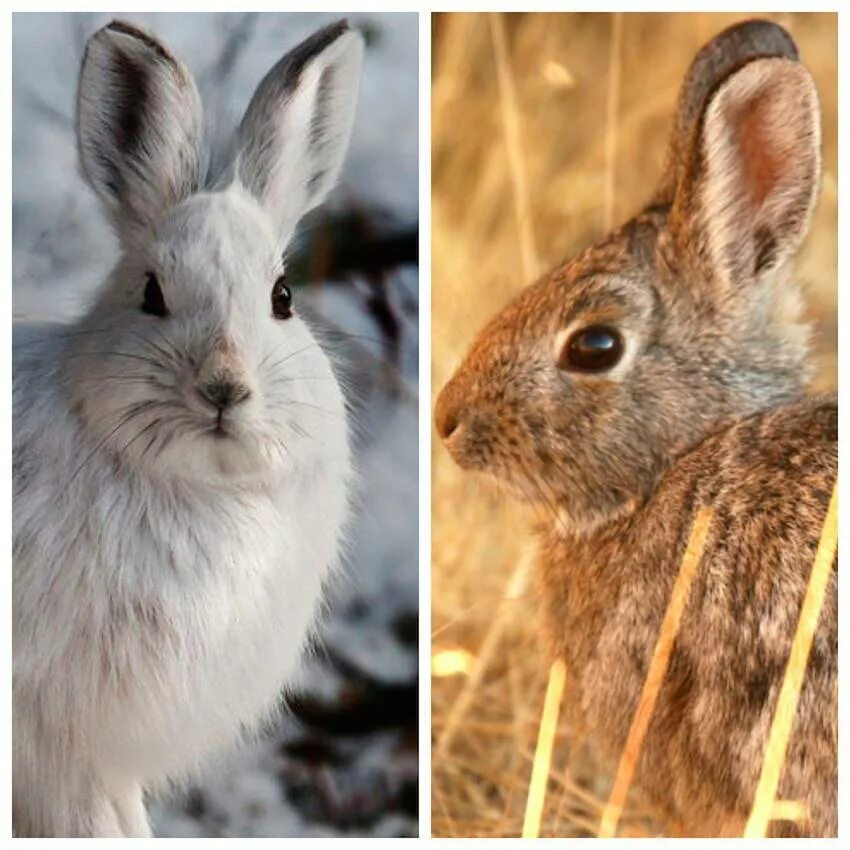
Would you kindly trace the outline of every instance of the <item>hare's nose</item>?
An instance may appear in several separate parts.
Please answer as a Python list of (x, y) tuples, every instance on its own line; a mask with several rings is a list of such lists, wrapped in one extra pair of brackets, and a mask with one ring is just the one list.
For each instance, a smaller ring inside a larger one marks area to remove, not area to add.
[(441, 392), (436, 405), (434, 417), (436, 430), (442, 440), (448, 440), (457, 429), (461, 422), (462, 414), (461, 399), (450, 382)]
[(195, 378), (195, 389), (201, 399), (209, 404), (220, 412), (245, 402), (251, 395), (251, 389), (247, 374), (244, 369), (238, 356), (235, 344), (226, 338), (222, 338), (212, 349), (203, 360), (201, 367)]
[(220, 410), (235, 406), (247, 400), (250, 396), (250, 389), (242, 383), (222, 378), (218, 378), (198, 385), (197, 389), (201, 397), (212, 406)]

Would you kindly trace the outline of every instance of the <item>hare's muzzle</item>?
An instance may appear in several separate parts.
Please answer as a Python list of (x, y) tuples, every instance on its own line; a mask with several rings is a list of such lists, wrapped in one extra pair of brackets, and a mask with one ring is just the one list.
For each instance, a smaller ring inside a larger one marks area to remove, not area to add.
[(461, 467), (468, 468), (474, 464), (467, 449), (470, 413), (471, 409), (468, 398), (457, 378), (453, 378), (440, 393), (435, 407), (434, 418), (436, 431), (455, 461)]
[(447, 392), (450, 385), (440, 392), (435, 410), (435, 427), (441, 439), (445, 441), (449, 439), (456, 430), (460, 422), (460, 413), (459, 406), (456, 402), (451, 393)]
[(250, 381), (237, 354), (235, 345), (227, 340), (220, 340), (210, 351), (204, 359), (195, 380), (195, 389), (200, 399), (221, 415), (223, 411), (241, 404), (251, 397)]

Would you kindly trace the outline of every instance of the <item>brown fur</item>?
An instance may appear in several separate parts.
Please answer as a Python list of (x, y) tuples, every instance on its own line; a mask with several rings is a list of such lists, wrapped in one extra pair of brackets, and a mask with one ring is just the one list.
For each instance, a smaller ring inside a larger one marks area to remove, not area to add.
[[(697, 506), (713, 505), (715, 516), (639, 765), (638, 782), (692, 833), (725, 834), (738, 832), (750, 809), (770, 723), (830, 494), (837, 461), (837, 412), (832, 399), (808, 399), (750, 418), (705, 440), (663, 476), (647, 504), (587, 538), (566, 538), (554, 528), (544, 531), (540, 559), (542, 586), (553, 647), (566, 659), (571, 678), (568, 691), (581, 719), (613, 760), (621, 753)], [(809, 664), (792, 744), (779, 792), (780, 799), (801, 800), (810, 805), (814, 834), (834, 834), (837, 730), (836, 683), (837, 600), (834, 574)]]
[[(684, 85), (664, 177), (651, 205), (617, 232), (529, 287), (488, 324), (436, 404), (436, 428), (460, 466), (486, 472), (547, 511), (540, 547), (540, 580), (553, 648), (569, 663), (571, 710), (613, 760), (621, 753), (696, 508), (712, 504), (716, 514), (640, 761), (637, 780), (686, 834), (740, 835), (753, 798), (771, 719), (836, 472), (837, 411), (834, 399), (803, 399), (807, 376), (807, 333), (799, 318), (799, 294), (789, 280), (788, 263), (804, 238), (817, 194), (819, 142), (817, 94), (788, 34), (772, 23), (748, 22), (721, 33), (697, 56)], [(810, 823), (772, 825), (775, 834), (834, 834), (836, 829), (836, 593), (834, 576), (819, 624), (779, 794), (809, 804)], [(558, 353), (573, 330), (600, 324), (615, 327), (625, 340), (623, 360), (607, 372), (580, 374), (558, 368)]]

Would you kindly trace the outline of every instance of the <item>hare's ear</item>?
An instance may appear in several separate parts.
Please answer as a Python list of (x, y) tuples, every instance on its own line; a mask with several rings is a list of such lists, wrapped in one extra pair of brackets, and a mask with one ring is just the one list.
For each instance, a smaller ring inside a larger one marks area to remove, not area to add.
[(721, 83), (733, 73), (755, 59), (774, 57), (798, 61), (797, 48), (787, 31), (773, 22), (755, 19), (732, 25), (715, 36), (699, 50), (688, 69), (679, 93), (673, 127), (667, 151), (664, 172), (652, 205), (671, 204), (683, 170), (687, 162), (687, 153), (710, 98)]
[(343, 20), (319, 30), (287, 54), (271, 69), (258, 86), (239, 127), (235, 176), (263, 205), (274, 222), (282, 244), (287, 242), (300, 218), (323, 201), (338, 177), (348, 144), (354, 117), (363, 51), (363, 38)]
[(738, 24), (719, 34), (696, 55), (683, 84), (665, 171), (654, 203), (671, 205), (670, 228), (683, 255), (698, 263), (708, 276), (734, 285), (786, 261), (796, 252), (806, 234), (817, 193), (820, 171), (820, 122), (818, 98), (811, 76), (798, 60), (796, 46), (786, 31), (772, 22), (755, 20)]
[(767, 58), (750, 62), (720, 85), (708, 103), (685, 162), (671, 212), (671, 226), (678, 244), (698, 251), (701, 262), (707, 260), (713, 277), (732, 285), (753, 279), (765, 270), (781, 265), (796, 253), (807, 232), (818, 189), (820, 169), (820, 140), (819, 107), (815, 86), (807, 70), (797, 62), (783, 58)]
[(156, 39), (131, 24), (115, 20), (89, 38), (81, 68), (77, 104), (77, 128), (79, 153), (84, 176), (108, 209), (120, 232), (149, 226), (163, 211), (198, 189), (203, 171), (201, 106), (196, 86), (188, 70)]

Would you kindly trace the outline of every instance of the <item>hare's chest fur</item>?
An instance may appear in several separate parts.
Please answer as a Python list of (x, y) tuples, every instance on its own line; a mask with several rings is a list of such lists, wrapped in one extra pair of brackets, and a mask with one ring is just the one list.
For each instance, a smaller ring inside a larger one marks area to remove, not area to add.
[[(160, 527), (141, 528), (134, 536), (139, 558), (128, 545), (123, 556), (141, 572), (135, 587), (126, 594), (126, 606), (143, 606), (137, 622), (151, 648), (151, 672), (167, 673), (161, 698), (174, 706), (170, 721), (175, 738), (187, 749), (197, 745), (199, 756), (221, 736), (222, 743), (232, 738), (236, 726), (253, 725), (262, 713), (274, 707), (284, 686), (292, 681), (322, 594), (322, 583), (336, 559), (342, 512), (302, 499), (299, 505), (282, 487), (238, 506), (239, 523), (232, 522), (227, 499), (186, 512), (183, 528), (173, 530), (164, 516)], [(169, 739), (153, 727), (149, 737), (161, 741)], [(158, 578), (160, 589), (149, 595), (146, 588)], [(143, 668), (137, 680), (148, 688)], [(137, 695), (147, 702), (148, 692)]]
[[(29, 491), (17, 502), (15, 520), (15, 663), (17, 712), (37, 706), (44, 728), (77, 736), (90, 756), (112, 771), (135, 773), (150, 783), (190, 768), (208, 753), (229, 744), (241, 729), (253, 727), (278, 701), (282, 689), (293, 680), (322, 596), (322, 584), (337, 562), (340, 534), (346, 511), (347, 462), (340, 458), (294, 469), (287, 478), (255, 487), (222, 489), (189, 485), (154, 487), (131, 476), (119, 477), (99, 459), (70, 481), (73, 464), (47, 463), (16, 473), (16, 487)], [(63, 452), (62, 440), (43, 433), (44, 453)], [(41, 441), (19, 420), (18, 436)], [(79, 505), (89, 506), (83, 517)]]

